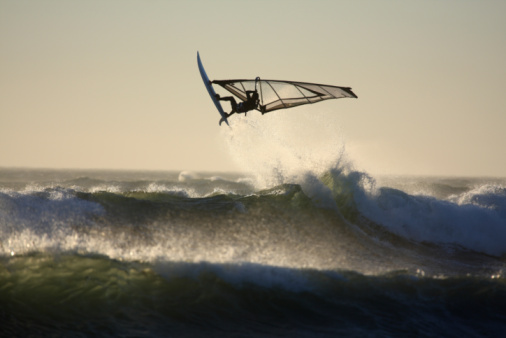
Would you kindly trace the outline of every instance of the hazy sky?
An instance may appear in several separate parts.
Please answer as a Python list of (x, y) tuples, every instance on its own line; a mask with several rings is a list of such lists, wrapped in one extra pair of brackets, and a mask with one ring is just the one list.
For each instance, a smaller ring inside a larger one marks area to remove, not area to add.
[[(0, 167), (27, 166), (31, 167), (184, 170), (238, 170), (235, 154), (227, 149), (232, 131), (218, 126), (219, 116), (205, 90), (197, 68), (196, 55), (199, 50), (210, 79), (262, 77), (351, 86), (359, 98), (335, 100), (261, 116), (257, 111), (247, 115), (264, 132), (252, 135), (270, 140), (278, 131), (271, 126), (290, 126), (300, 119), (311, 133), (300, 133), (300, 126), (287, 131), (305, 145), (322, 151), (322, 136), (335, 134), (345, 141), (347, 155), (356, 167), (371, 173), (506, 176), (506, 1), (279, 1), (119, 1), (0, 1)], [(233, 116), (231, 125), (244, 123), (244, 116)], [(310, 138), (325, 129), (317, 141)]]

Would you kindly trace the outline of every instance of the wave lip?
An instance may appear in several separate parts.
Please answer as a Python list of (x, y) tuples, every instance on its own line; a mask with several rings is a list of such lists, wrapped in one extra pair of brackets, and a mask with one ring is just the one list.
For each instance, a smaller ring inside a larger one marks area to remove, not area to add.
[[(506, 255), (506, 190), (503, 186), (489, 185), (483, 185), (470, 189), (457, 195), (452, 195), (446, 199), (440, 199), (426, 195), (411, 195), (400, 190), (386, 187), (364, 186), (362, 181), (353, 179), (353, 175), (346, 175), (336, 178), (344, 185), (352, 186), (349, 190), (353, 196), (353, 206), (359, 213), (375, 223), (379, 224), (393, 233), (414, 241), (430, 243), (440, 245), (449, 245), (496, 256)], [(338, 198), (344, 198), (341, 193)]]

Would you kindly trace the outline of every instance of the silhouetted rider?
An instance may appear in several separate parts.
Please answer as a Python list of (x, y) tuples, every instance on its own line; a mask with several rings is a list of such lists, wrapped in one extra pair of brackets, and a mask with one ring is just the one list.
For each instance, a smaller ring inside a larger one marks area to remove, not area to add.
[(246, 100), (239, 103), (237, 103), (234, 97), (230, 96), (225, 97), (221, 98), (217, 93), (216, 96), (217, 99), (223, 101), (229, 101), (231, 104), (231, 108), (232, 108), (231, 112), (227, 114), (227, 118), (235, 113), (247, 113), (248, 111), (256, 109), (259, 105), (259, 95), (257, 89), (257, 85), (260, 80), (258, 76), (255, 80), (255, 90), (251, 91), (247, 90), (246, 92)]
[(228, 117), (235, 113), (245, 113), (249, 111), (257, 108), (259, 100), (258, 92), (256, 90), (252, 91), (246, 91), (246, 95), (247, 97), (246, 101), (242, 101), (237, 103), (234, 97), (230, 96), (224, 97), (220, 97), (219, 94), (215, 94), (217, 99), (223, 101), (229, 101), (231, 104), (231, 108), (232, 108), (231, 112), (227, 114), (227, 118)]

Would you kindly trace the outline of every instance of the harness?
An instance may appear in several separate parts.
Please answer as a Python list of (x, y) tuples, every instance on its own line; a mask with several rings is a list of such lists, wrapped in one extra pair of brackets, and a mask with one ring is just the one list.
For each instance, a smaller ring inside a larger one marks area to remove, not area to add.
[(237, 105), (237, 112), (242, 113), (244, 113), (251, 110), (256, 109), (257, 106), (259, 101), (260, 100), (256, 99), (254, 100), (248, 100), (243, 102), (239, 102)]
[(248, 111), (256, 109), (260, 101), (259, 102), (258, 88), (258, 84), (260, 80), (260, 76), (255, 79), (255, 92), (257, 97), (254, 101), (253, 99), (238, 103), (236, 108), (237, 112), (241, 113), (245, 113)]

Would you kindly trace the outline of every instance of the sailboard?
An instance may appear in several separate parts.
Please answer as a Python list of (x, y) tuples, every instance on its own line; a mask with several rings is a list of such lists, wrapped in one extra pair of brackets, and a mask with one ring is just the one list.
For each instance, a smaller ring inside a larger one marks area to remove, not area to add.
[(197, 57), (198, 65), (201, 76), (204, 83), (208, 92), (218, 111), (222, 117), (220, 120), (219, 125), (223, 122), (230, 126), (227, 119), (227, 115), (224, 111), (219, 101), (216, 97), (216, 92), (215, 92), (211, 82), (208, 77), (202, 64), (199, 53), (198, 52)]

